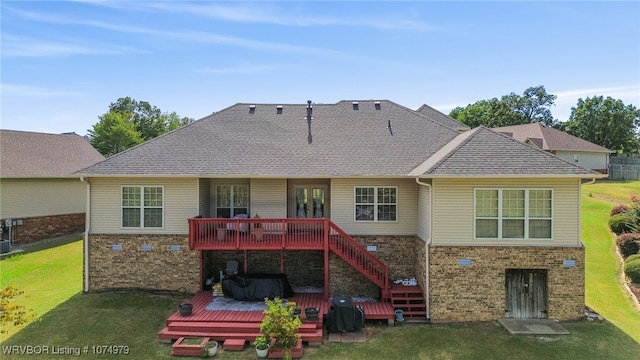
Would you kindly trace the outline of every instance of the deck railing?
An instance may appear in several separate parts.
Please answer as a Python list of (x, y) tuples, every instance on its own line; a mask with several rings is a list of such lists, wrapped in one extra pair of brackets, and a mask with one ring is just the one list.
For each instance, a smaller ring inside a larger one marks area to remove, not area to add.
[(319, 250), (332, 251), (377, 285), (384, 291), (390, 289), (389, 280), (389, 270), (387, 265), (369, 252), (343, 230), (329, 219), (265, 218), (252, 218), (248, 219), (238, 218), (205, 218), (199, 216), (188, 219), (189, 227), (189, 248), (197, 250)]
[(189, 227), (189, 245), (191, 249), (204, 250), (255, 249), (269, 249), (273, 250), (282, 249), (323, 249), (324, 219), (266, 218), (253, 218), (249, 219), (235, 218), (205, 218), (198, 216), (188, 219)]
[(389, 269), (387, 265), (376, 257), (369, 253), (367, 250), (333, 222), (329, 221), (330, 232), (329, 241), (329, 247), (332, 251), (359, 271), (382, 289), (390, 289), (389, 278)]

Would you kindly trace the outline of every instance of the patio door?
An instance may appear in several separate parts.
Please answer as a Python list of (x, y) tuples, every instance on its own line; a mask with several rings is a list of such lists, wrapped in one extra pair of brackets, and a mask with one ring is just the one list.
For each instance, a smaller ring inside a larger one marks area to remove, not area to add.
[(325, 180), (290, 180), (288, 187), (288, 218), (311, 219), (315, 219), (330, 218), (330, 204), (329, 181)]
[(326, 217), (327, 207), (326, 209), (328, 188), (324, 185), (311, 185), (307, 186), (294, 186), (295, 202), (295, 218), (314, 218), (318, 219)]
[(506, 271), (506, 277), (505, 281), (506, 289), (506, 318), (531, 319), (542, 319), (547, 318), (547, 270), (531, 270), (513, 269)]

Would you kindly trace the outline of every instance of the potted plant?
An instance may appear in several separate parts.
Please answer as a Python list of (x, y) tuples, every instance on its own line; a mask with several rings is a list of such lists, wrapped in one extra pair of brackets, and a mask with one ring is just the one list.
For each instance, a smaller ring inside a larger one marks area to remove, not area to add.
[(203, 357), (212, 357), (216, 355), (218, 347), (218, 342), (216, 341), (208, 341), (203, 348)]
[(295, 347), (301, 349), (301, 344), (298, 332), (299, 328), (302, 323), (298, 316), (294, 316), (296, 306), (295, 302), (288, 302), (284, 305), (282, 299), (277, 297), (272, 300), (265, 298), (265, 302), (267, 308), (264, 312), (264, 317), (260, 326), (260, 333), (267, 339), (271, 339), (270, 352), (277, 352), (281, 351), (283, 359), (291, 359), (291, 349)]
[[(257, 241), (261, 241), (263, 238), (264, 233), (264, 229), (261, 222), (255, 222), (254, 225), (254, 234), (256, 238)], [(256, 213), (257, 214), (253, 217), (256, 219), (258, 219), (260, 218), (258, 214)]]
[(264, 334), (257, 337), (256, 338), (253, 343), (255, 347), (256, 351), (258, 357), (263, 358), (267, 357), (269, 349), (270, 341), (270, 339)]

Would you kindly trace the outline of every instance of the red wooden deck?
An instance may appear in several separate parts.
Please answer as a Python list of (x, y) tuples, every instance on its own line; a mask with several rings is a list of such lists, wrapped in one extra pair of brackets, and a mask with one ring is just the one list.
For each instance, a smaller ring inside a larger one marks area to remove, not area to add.
[[(259, 325), (264, 316), (262, 311), (210, 311), (204, 310), (213, 299), (211, 292), (200, 292), (187, 302), (193, 305), (192, 316), (181, 316), (178, 310), (166, 320), (166, 327), (159, 332), (158, 337), (159, 341), (172, 341), (182, 337), (209, 337), (213, 340), (222, 341), (229, 339), (243, 339), (249, 342), (253, 341), (259, 334)], [(323, 319), (329, 309), (330, 303), (323, 300), (323, 293), (300, 293), (287, 300), (295, 302), (297, 306), (304, 310), (301, 315), (303, 323), (299, 332), (303, 341), (313, 344), (321, 344), (323, 336)], [(394, 309), (390, 302), (357, 302), (353, 305), (363, 306), (365, 313), (365, 319), (390, 320), (394, 318)], [(305, 320), (304, 309), (311, 307), (319, 308), (318, 320)]]

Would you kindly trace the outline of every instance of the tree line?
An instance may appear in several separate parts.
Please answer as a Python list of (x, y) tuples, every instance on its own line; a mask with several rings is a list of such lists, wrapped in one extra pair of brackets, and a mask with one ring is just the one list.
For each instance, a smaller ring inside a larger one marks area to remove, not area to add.
[(535, 122), (564, 131), (572, 135), (583, 139), (620, 153), (640, 153), (640, 110), (630, 104), (626, 105), (621, 101), (610, 97), (596, 96), (579, 99), (577, 105), (571, 109), (571, 113), (567, 122), (561, 122), (552, 116), (551, 109), (557, 96), (546, 92), (543, 85), (527, 88), (522, 95), (511, 93), (500, 98), (481, 100), (463, 107), (456, 107), (450, 112), (449, 116), (473, 128), (483, 125), (490, 128), (525, 124)]
[[(558, 96), (546, 92), (543, 85), (527, 88), (522, 95), (511, 93), (500, 98), (481, 100), (463, 107), (456, 107), (450, 112), (449, 116), (471, 127), (485, 126), (490, 128), (524, 124), (537, 122), (549, 127), (553, 127), (616, 152), (633, 154), (640, 152), (640, 110), (630, 104), (626, 105), (621, 101), (610, 97), (596, 96), (579, 99), (577, 105), (572, 108), (568, 121), (562, 122), (552, 116), (551, 109)], [(99, 116), (99, 120), (88, 133), (91, 144), (101, 153), (106, 156), (111, 156), (146, 141), (193, 122), (194, 118), (180, 117), (175, 112), (167, 113), (145, 101), (137, 101), (128, 96), (111, 103), (107, 112)]]

